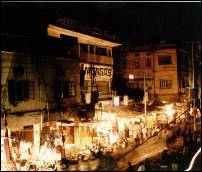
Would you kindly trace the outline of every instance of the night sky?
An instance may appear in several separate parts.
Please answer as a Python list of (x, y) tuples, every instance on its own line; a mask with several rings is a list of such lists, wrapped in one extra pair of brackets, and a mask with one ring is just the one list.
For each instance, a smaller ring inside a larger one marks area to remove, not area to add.
[(174, 2), (164, 3), (160, 2), (156, 3), (155, 2), (151, 3), (147, 2), (142, 3), (132, 2), (115, 2), (111, 3), (103, 2), (92, 3), (82, 2), (73, 3), (65, 2), (38, 2), (26, 3), (20, 2), (10, 3), (2, 2), (2, 19), (3, 32), (10, 32), (36, 35), (43, 34), (43, 29), (46, 24), (56, 16), (59, 15), (69, 18), (88, 25), (98, 27), (102, 29), (110, 31), (110, 32), (119, 36), (121, 43), (130, 44), (141, 42), (147, 42), (174, 41), (201, 40), (201, 3), (199, 2), (191, 3), (193, 2), (184, 2), (178, 3)]

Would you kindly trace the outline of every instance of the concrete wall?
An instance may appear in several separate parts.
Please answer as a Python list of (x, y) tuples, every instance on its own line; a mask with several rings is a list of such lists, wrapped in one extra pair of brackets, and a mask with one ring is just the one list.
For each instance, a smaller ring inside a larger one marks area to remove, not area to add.
[[(154, 54), (154, 59), (155, 77), (155, 92), (158, 96), (160, 100), (167, 99), (172, 99), (177, 97), (178, 93), (178, 86), (179, 88), (178, 82), (177, 63), (177, 58), (176, 49), (159, 49), (161, 50), (156, 50)], [(160, 56), (161, 55), (171, 55), (171, 60), (172, 64), (163, 65), (159, 65), (158, 62), (158, 56)], [(164, 89), (166, 88), (161, 89), (160, 86), (160, 82), (161, 78), (163, 80), (171, 80), (172, 82), (172, 88), (170, 88)]]
[[(126, 57), (124, 57), (127, 61), (127, 66), (123, 71), (123, 76), (125, 79), (129, 79), (129, 74), (133, 74), (134, 76), (134, 80), (130, 81), (130, 83), (128, 84), (134, 83), (134, 87), (136, 87), (135, 80), (135, 78), (143, 78), (145, 73), (146, 83), (149, 81), (153, 84), (149, 92), (152, 96), (157, 95), (159, 100), (177, 99), (178, 97), (178, 90), (179, 86), (178, 82), (177, 61), (177, 57), (176, 48), (172, 48), (174, 49), (160, 49), (156, 50), (153, 52), (145, 51), (139, 52), (130, 52), (126, 53)], [(160, 65), (158, 63), (158, 56), (162, 56), (160, 55), (170, 55), (171, 57), (172, 64)], [(172, 88), (162, 89), (160, 87), (160, 81), (161, 79), (166, 80), (171, 80), (172, 82)], [(151, 57), (151, 67), (147, 67), (147, 56)], [(139, 67), (135, 67), (135, 58), (139, 58)], [(143, 80), (141, 81), (137, 81), (142, 85), (142, 89), (144, 89), (144, 85)], [(134, 55), (137, 53), (140, 55), (138, 56)], [(146, 53), (150, 53), (149, 55)]]
[[(30, 124), (40, 123), (41, 114), (40, 113), (40, 109), (44, 109), (47, 110), (47, 101), (50, 110), (57, 107), (56, 102), (53, 97), (54, 91), (53, 86), (53, 82), (56, 78), (56, 72), (57, 68), (65, 70), (65, 74), (64, 79), (68, 79), (70, 81), (76, 82), (76, 97), (72, 97), (64, 99), (63, 106), (71, 107), (80, 104), (80, 69), (78, 61), (73, 60), (61, 59), (56, 59), (56, 57), (38, 57), (33, 55), (27, 54), (19, 54), (7, 52), (1, 52), (1, 67), (2, 71), (1, 76), (1, 82), (2, 90), (4, 87), (5, 94), (1, 100), (1, 112), (4, 109), (9, 109), (9, 111), (12, 115), (8, 117), (8, 122), (11, 128), (15, 128), (13, 127), (21, 128), (26, 125), (32, 125)], [(8, 88), (6, 83), (6, 79), (13, 79), (13, 72), (11, 64), (11, 60), (14, 65), (20, 65), (24, 67), (24, 75), (22, 79), (34, 81), (34, 98), (23, 101), (19, 101), (14, 104), (10, 104), (8, 97)], [(53, 113), (52, 114), (53, 117), (59, 114)], [(19, 114), (19, 117), (16, 116), (15, 113)], [(43, 115), (47, 118), (47, 113)], [(40, 65), (38, 64), (40, 60)], [(46, 91), (44, 90), (46, 86)]]

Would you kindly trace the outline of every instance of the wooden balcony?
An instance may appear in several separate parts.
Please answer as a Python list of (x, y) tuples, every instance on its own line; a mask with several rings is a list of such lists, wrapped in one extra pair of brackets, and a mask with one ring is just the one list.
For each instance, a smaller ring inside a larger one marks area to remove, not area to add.
[(104, 64), (109, 65), (113, 65), (113, 57), (104, 56), (100, 55), (92, 54), (81, 51), (80, 54), (80, 61), (82, 62), (91, 63)]

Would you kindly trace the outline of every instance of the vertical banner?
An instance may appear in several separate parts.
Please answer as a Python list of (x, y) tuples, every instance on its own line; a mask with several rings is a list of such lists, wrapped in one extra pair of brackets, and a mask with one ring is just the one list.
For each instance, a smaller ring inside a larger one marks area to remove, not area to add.
[(148, 96), (148, 92), (145, 92), (144, 99), (144, 101), (148, 101), (149, 100)]
[(127, 107), (128, 103), (128, 96), (126, 95), (124, 95), (124, 105), (126, 105)]
[(6, 160), (12, 160), (11, 152), (10, 149), (9, 140), (10, 139), (6, 138), (4, 140), (4, 146), (6, 158)]
[(40, 145), (40, 124), (35, 124), (33, 125), (34, 129), (34, 145), (36, 145), (36, 146)]
[(91, 102), (91, 93), (86, 93), (85, 96), (86, 104), (90, 104)]

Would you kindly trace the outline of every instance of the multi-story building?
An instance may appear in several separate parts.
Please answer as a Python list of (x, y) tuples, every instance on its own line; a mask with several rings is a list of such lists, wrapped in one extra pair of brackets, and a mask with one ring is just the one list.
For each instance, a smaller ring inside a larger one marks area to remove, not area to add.
[[(78, 26), (72, 20), (64, 18), (59, 17), (54, 24), (48, 24), (48, 35), (59, 38), (63, 37), (64, 35), (70, 37), (77, 38), (78, 42), (76, 46), (78, 53), (78, 58), (80, 63), (81, 77), (81, 96), (82, 102), (90, 102), (89, 97), (95, 97), (96, 101), (102, 101), (107, 100), (112, 98), (112, 91), (111, 87), (113, 72), (113, 68), (114, 62), (112, 52), (112, 48), (121, 45), (113, 41), (106, 40), (102, 38), (100, 38), (101, 34), (93, 32), (91, 34), (88, 27), (81, 30), (82, 26)], [(74, 30), (80, 29), (79, 32)]]
[[(49, 24), (47, 28), (47, 35), (42, 38), (35, 38), (25, 37), (17, 35), (5, 34), (3, 40), (4, 45), (1, 49), (1, 108), (2, 114), (6, 114), (2, 118), (2, 126), (4, 126), (4, 122), (3, 118), (6, 116), (8, 127), (12, 132), (28, 129), (30, 132), (24, 132), (24, 136), (30, 141), (34, 141), (34, 128), (38, 128), (41, 123), (43, 127), (56, 125), (56, 129), (60, 127), (62, 121), (66, 120), (64, 131), (64, 136), (71, 134), (74, 139), (73, 143), (77, 146), (85, 144), (80, 139), (82, 130), (77, 127), (82, 127), (80, 123), (80, 118), (93, 117), (91, 109), (92, 100), (94, 107), (96, 102), (108, 99), (111, 95), (111, 86), (113, 70), (113, 64), (112, 47), (121, 45), (120, 44), (100, 38), (68, 29), (57, 25)], [(82, 137), (90, 138), (89, 135), (82, 134)], [(87, 105), (87, 106), (83, 110), (81, 105)], [(50, 128), (44, 132), (49, 133)], [(92, 98), (88, 99), (89, 94)], [(70, 140), (68, 136), (66, 140)], [(88, 140), (83, 138), (83, 141)]]
[[(42, 39), (27, 37), (21, 35), (3, 34), (2, 37), (3, 41), (3, 45), (1, 48), (1, 112), (6, 115), (8, 127), (11, 131), (20, 131), (24, 128), (29, 127), (33, 129), (33, 125), (48, 121), (61, 119), (60, 115), (60, 111), (62, 111), (62, 119), (67, 119), (70, 113), (72, 118), (78, 114), (74, 107), (80, 103), (79, 68), (80, 70), (78, 59), (72, 58), (68, 58), (64, 48), (60, 47), (62, 45), (62, 41), (56, 38), (50, 37)], [(2, 126), (4, 126), (4, 120), (2, 115)], [(30, 140), (33, 140), (33, 132), (30, 138)]]
[(126, 47), (122, 47), (115, 53), (119, 56), (115, 57), (115, 63), (120, 65), (115, 68), (114, 75), (119, 78), (119, 83), (123, 82), (120, 78), (126, 83), (125, 87), (128, 87), (136, 90), (139, 88), (148, 93), (149, 99), (153, 99), (161, 101), (165, 100), (166, 101), (176, 100), (180, 98), (180, 96), (188, 94), (191, 87), (192, 79), (192, 61), (191, 54), (173, 44), (158, 44), (150, 46), (151, 45), (143, 46)]

